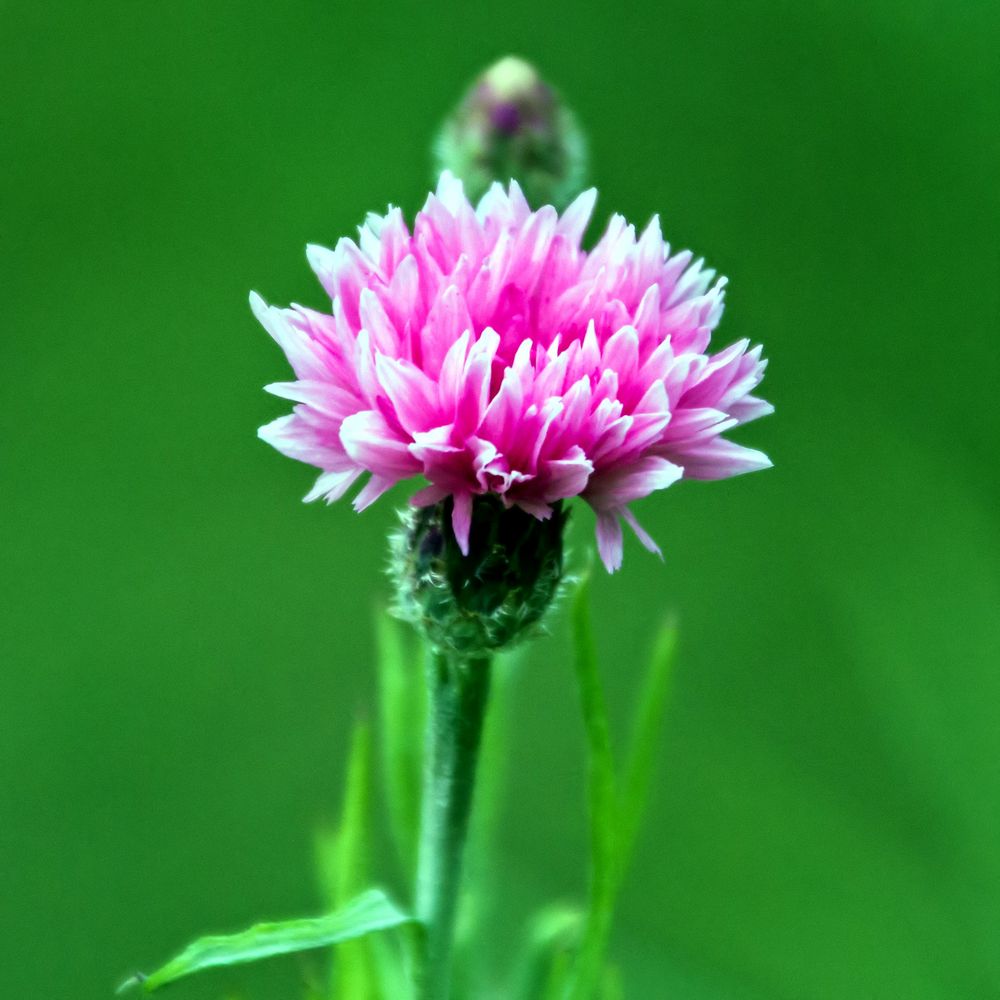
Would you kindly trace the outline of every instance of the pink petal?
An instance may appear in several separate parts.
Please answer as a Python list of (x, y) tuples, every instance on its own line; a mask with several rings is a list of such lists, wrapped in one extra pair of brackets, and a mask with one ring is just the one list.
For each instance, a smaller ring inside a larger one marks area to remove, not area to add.
[(402, 478), (420, 470), (420, 464), (409, 452), (407, 443), (398, 438), (381, 413), (370, 409), (353, 414), (344, 420), (340, 430), (340, 440), (347, 455), (359, 465), (387, 478)]
[(590, 221), (597, 198), (597, 188), (591, 188), (579, 194), (565, 210), (560, 218), (556, 231), (560, 235), (564, 236), (574, 244), (579, 244)]
[(362, 469), (350, 469), (345, 471), (335, 472), (326, 472), (321, 475), (307, 495), (303, 498), (303, 502), (311, 502), (321, 497), (329, 504), (341, 498), (362, 473)]
[(472, 495), (468, 493), (458, 493), (453, 496), (452, 524), (456, 539), (463, 555), (468, 555), (469, 549), (469, 537), (471, 525), (472, 503)]
[(363, 328), (367, 330), (377, 351), (393, 356), (398, 354), (400, 343), (399, 333), (393, 324), (378, 297), (370, 288), (364, 288), (360, 295), (359, 318)]
[(525, 498), (519, 498), (515, 505), (542, 522), (552, 517), (553, 509), (549, 504), (538, 501)]
[(353, 506), (356, 512), (361, 512), (386, 492), (394, 486), (398, 479), (391, 477), (384, 477), (373, 473), (369, 480), (353, 501)]
[(593, 463), (589, 460), (581, 448), (575, 446), (566, 457), (546, 462), (541, 471), (540, 476), (544, 491), (544, 499), (549, 502), (582, 494), (594, 469)]
[(760, 417), (766, 416), (774, 412), (774, 406), (767, 401), (751, 396), (746, 396), (741, 400), (731, 405), (729, 409), (731, 416), (736, 419), (738, 423), (744, 424)]
[(269, 307), (258, 294), (252, 293), (250, 297), (251, 308), (256, 318), (283, 350), (297, 376), (304, 379), (328, 379), (330, 375), (329, 364), (320, 345), (316, 344), (305, 332), (291, 323), (285, 310)]
[(443, 292), (430, 309), (420, 336), (421, 351), (421, 363), (428, 372), (437, 372), (451, 349), (467, 331), (471, 334), (473, 325), (465, 299), (456, 285), (450, 284)]
[(430, 506), (438, 502), (448, 495), (448, 491), (442, 487), (432, 484), (417, 491), (409, 500), (410, 505), (416, 507), (423, 507)]
[(631, 501), (668, 487), (682, 477), (684, 469), (664, 458), (646, 455), (629, 465), (596, 474), (592, 477), (585, 495), (587, 500), (598, 509), (616, 509)]
[(481, 334), (479, 339), (471, 349), (466, 363), (462, 387), (459, 394), (454, 415), (456, 432), (460, 436), (467, 436), (475, 432), (483, 419), (489, 400), (493, 361), (499, 342), (499, 336), (491, 329), (487, 329)]
[(623, 518), (631, 527), (643, 546), (649, 551), (663, 558), (660, 548), (652, 538), (639, 523), (631, 510), (625, 507), (621, 512)]
[(770, 459), (762, 452), (742, 446), (722, 438), (717, 438), (682, 450), (678, 455), (678, 460), (683, 462), (684, 474), (687, 478), (706, 480), (722, 479), (772, 467)]
[(309, 415), (308, 411), (299, 407), (294, 413), (281, 417), (258, 429), (258, 436), (286, 456), (315, 466), (322, 469), (341, 471), (352, 467), (335, 431)]
[(406, 360), (397, 360), (378, 353), (375, 359), (376, 373), (380, 384), (391, 404), (403, 428), (410, 434), (429, 429), (441, 422), (437, 402), (437, 384), (418, 367)]
[(596, 533), (599, 555), (608, 572), (613, 573), (621, 567), (623, 556), (623, 540), (621, 524), (617, 512), (611, 511), (598, 512), (596, 527)]
[(663, 439), (670, 442), (685, 442), (702, 438), (709, 435), (713, 436), (735, 425), (736, 421), (728, 417), (725, 412), (712, 408), (684, 408), (674, 412)]
[(304, 404), (321, 414), (335, 421), (341, 421), (352, 412), (356, 412), (360, 402), (357, 396), (351, 391), (325, 381), (317, 380), (302, 380), (294, 382), (270, 383), (264, 389), (278, 397)]

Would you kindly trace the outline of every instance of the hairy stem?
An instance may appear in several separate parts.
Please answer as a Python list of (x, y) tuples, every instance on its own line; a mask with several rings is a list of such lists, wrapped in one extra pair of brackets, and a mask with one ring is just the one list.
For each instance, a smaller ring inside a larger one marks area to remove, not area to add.
[(424, 931), (418, 994), (421, 1000), (448, 1000), (451, 957), (463, 855), (474, 788), (475, 772), (489, 690), (490, 659), (483, 656), (465, 659), (452, 654), (436, 654), (429, 665), (429, 690), (430, 696), (415, 909)]

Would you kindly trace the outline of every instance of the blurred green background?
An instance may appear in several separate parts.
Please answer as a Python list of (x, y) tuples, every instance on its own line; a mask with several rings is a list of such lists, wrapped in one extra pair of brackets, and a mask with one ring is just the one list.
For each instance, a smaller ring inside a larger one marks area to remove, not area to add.
[[(248, 313), (250, 287), (276, 303), (324, 301), (303, 257), (306, 241), (330, 243), (391, 200), (412, 216), (429, 187), (427, 145), (441, 118), (482, 65), (511, 51), (536, 61), (574, 106), (590, 135), (601, 219), (615, 209), (642, 223), (657, 210), (674, 245), (694, 247), (732, 280), (720, 340), (761, 339), (772, 362), (764, 393), (779, 411), (740, 436), (773, 456), (775, 470), (719, 484), (682, 484), (637, 508), (667, 555), (663, 565), (629, 541), (622, 573), (596, 580), (599, 635), (614, 719), (624, 722), (653, 629), (671, 608), (682, 616), (681, 661), (648, 822), (613, 941), (630, 999), (1000, 998), (1000, 418), (997, 335), (1000, 318), (1000, 8), (993, 2), (702, 3), (361, 5), (307, 2), (38, 4), (3, 2), (0, 98), (3, 269), (0, 674), (0, 997), (106, 998), (125, 972), (154, 965), (196, 933), (315, 910), (313, 831), (335, 814), (351, 720), (374, 701), (372, 616), (387, 592), (382, 570), (393, 506), (301, 505), (313, 475), (256, 440), (255, 428), (285, 409), (260, 387), (287, 374), (285, 360)], [(504, 811), (502, 937), (513, 937), (532, 905), (584, 892), (582, 736), (562, 617), (533, 651), (512, 698), (511, 791)], [(294, 998), (305, 967), (293, 958), (178, 985), (177, 997)], [(579, 556), (591, 545), (592, 517), (580, 509), (572, 536)]]

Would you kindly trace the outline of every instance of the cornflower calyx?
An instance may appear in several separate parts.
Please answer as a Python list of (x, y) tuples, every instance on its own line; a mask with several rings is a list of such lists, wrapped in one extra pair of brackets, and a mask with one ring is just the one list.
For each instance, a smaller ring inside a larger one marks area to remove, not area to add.
[(393, 537), (390, 571), (396, 590), (395, 614), (415, 624), (435, 650), (468, 658), (482, 655), (507, 647), (526, 635), (539, 623), (557, 592), (563, 571), (563, 533), (568, 514), (563, 502), (555, 502), (551, 516), (542, 521), (516, 507), (505, 508), (497, 496), (480, 496), (473, 502), (467, 555), (463, 554), (452, 528), (452, 498), (404, 512), (402, 529)]

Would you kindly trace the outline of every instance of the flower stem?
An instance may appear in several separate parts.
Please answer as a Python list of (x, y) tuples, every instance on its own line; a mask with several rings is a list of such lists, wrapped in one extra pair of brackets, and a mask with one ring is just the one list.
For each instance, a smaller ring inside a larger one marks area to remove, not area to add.
[(453, 654), (436, 654), (430, 662), (428, 679), (430, 696), (415, 909), (424, 929), (421, 967), (418, 976), (419, 1000), (448, 1000), (452, 948), (463, 852), (471, 808), (477, 760), (489, 690), (490, 660), (486, 655), (466, 659)]

